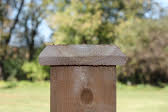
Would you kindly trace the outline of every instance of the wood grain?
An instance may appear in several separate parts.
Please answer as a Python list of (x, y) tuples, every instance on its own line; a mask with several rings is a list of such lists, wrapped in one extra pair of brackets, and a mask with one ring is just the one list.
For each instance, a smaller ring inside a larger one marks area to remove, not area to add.
[(49, 45), (51, 46), (47, 46), (41, 53), (39, 57), (39, 61), (41, 65), (123, 65), (125, 64), (127, 59), (125, 55), (121, 52), (119, 48), (114, 45)]
[(116, 67), (114, 66), (52, 66), (51, 69), (51, 112), (116, 112)]

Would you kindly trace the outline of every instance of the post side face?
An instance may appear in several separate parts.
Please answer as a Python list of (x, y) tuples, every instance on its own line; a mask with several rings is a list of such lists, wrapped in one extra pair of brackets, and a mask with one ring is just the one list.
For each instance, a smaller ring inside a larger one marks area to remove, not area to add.
[(114, 66), (55, 66), (51, 68), (51, 112), (116, 112), (116, 67)]

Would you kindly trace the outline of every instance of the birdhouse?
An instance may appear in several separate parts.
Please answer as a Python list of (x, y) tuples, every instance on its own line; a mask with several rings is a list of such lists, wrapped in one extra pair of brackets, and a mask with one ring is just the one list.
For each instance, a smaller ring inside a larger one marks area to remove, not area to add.
[(119, 48), (113, 45), (52, 45), (46, 47), (41, 53), (39, 57), (39, 61), (41, 65), (49, 65), (51, 68), (51, 75), (50, 77), (51, 83), (50, 90), (51, 88), (50, 111), (53, 112), (116, 112), (116, 65), (122, 65), (126, 63), (126, 56), (121, 52)]

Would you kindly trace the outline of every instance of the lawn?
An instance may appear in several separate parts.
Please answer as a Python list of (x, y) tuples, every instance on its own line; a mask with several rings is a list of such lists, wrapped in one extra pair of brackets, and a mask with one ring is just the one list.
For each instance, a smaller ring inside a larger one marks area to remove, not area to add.
[[(50, 87), (49, 82), (37, 82), (33, 83), (27, 82), (12, 83), (0, 82), (0, 112), (49, 112), (49, 101), (50, 96), (49, 87)], [(162, 89), (154, 87), (148, 86), (138, 85), (140, 86), (127, 86), (119, 84), (117, 84), (117, 112), (167, 112), (168, 110), (168, 86)]]

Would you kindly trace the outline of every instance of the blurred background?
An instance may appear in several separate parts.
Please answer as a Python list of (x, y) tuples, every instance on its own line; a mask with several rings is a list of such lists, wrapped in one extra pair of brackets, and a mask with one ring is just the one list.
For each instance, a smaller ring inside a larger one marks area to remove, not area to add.
[(128, 60), (127, 64), (121, 67), (117, 67), (118, 91), (117, 108), (119, 112), (125, 111), (126, 112), (167, 112), (168, 108), (168, 37), (168, 0), (0, 0), (0, 111), (5, 112), (38, 112), (49, 112), (49, 67), (39, 65), (38, 58), (39, 54), (46, 45), (57, 44), (115, 44), (128, 56)]

